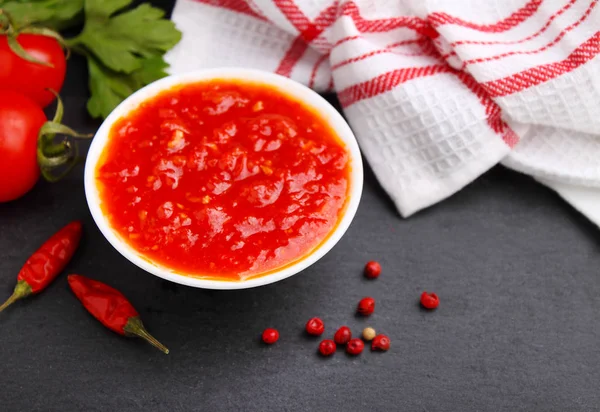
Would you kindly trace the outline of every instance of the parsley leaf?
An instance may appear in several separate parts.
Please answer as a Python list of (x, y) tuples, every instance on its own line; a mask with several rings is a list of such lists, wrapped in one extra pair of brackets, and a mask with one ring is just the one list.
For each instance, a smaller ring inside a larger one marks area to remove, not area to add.
[(91, 96), (87, 104), (88, 112), (94, 117), (107, 117), (110, 113), (121, 101), (140, 88), (167, 75), (164, 70), (169, 66), (160, 55), (141, 60), (141, 67), (134, 71), (128, 74), (120, 73), (110, 69), (99, 62), (97, 58), (93, 56), (88, 56), (89, 76), (89, 84)]
[(78, 18), (83, 10), (85, 0), (0, 0), (0, 8), (6, 10), (18, 24), (21, 27), (33, 24), (53, 29), (58, 30), (73, 26), (79, 22)]
[(114, 71), (130, 73), (142, 67), (144, 59), (163, 54), (177, 43), (182, 36), (171, 21), (161, 18), (165, 15), (163, 11), (148, 4), (142, 4), (134, 9), (115, 14), (130, 4), (132, 0), (85, 0), (85, 10), (86, 22), (82, 33), (69, 43), (78, 46), (83, 46), (90, 52), (104, 65)]

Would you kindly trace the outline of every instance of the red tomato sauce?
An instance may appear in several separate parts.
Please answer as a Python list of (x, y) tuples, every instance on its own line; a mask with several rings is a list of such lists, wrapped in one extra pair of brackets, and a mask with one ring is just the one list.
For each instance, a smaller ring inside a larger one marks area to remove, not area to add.
[(103, 209), (113, 227), (125, 241), (149, 260), (188, 275), (223, 280), (241, 280), (261, 275), (290, 264), (306, 256), (324, 241), (337, 224), (345, 205), (350, 184), (349, 155), (344, 145), (321, 117), (308, 107), (268, 85), (226, 80), (216, 80), (168, 90), (145, 102), (113, 126), (108, 143), (102, 154), (96, 173)]

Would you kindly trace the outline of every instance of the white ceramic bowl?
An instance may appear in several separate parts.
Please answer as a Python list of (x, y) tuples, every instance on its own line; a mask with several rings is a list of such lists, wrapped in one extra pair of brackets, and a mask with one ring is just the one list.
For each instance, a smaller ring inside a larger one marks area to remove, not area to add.
[[(122, 102), (105, 120), (95, 135), (87, 156), (84, 179), (87, 202), (93, 218), (106, 239), (127, 259), (144, 270), (157, 276), (173, 282), (190, 286), (209, 289), (241, 289), (266, 285), (289, 277), (301, 271), (314, 263), (323, 256), (338, 242), (349, 226), (357, 210), (362, 192), (363, 178), (363, 168), (359, 147), (351, 129), (340, 114), (322, 97), (310, 89), (290, 79), (274, 74), (257, 70), (234, 68), (203, 70), (170, 76), (157, 81), (141, 89)], [(340, 221), (328, 238), (310, 254), (290, 265), (262, 276), (242, 281), (226, 281), (198, 278), (178, 273), (174, 270), (149, 261), (122, 239), (112, 228), (100, 207), (101, 201), (95, 177), (98, 160), (109, 139), (109, 134), (114, 123), (136, 108), (139, 104), (165, 90), (184, 84), (193, 83), (211, 79), (237, 79), (270, 85), (303, 102), (317, 111), (344, 142), (350, 155), (351, 172), (349, 198)]]

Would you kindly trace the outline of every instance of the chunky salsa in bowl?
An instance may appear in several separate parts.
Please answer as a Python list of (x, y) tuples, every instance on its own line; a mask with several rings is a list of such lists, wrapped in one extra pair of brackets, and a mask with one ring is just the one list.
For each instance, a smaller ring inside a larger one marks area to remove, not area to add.
[(270, 283), (292, 275), (313, 263), (333, 247), (348, 227), (357, 208), (362, 188), (362, 165), (356, 139), (338, 112), (317, 94), (302, 85), (280, 76), (254, 70), (228, 69), (206, 71), (169, 77), (144, 88), (122, 103), (101, 126), (90, 148), (85, 173), (86, 194), (92, 215), (105, 236), (129, 260), (151, 273), (176, 282), (206, 288), (245, 288)]

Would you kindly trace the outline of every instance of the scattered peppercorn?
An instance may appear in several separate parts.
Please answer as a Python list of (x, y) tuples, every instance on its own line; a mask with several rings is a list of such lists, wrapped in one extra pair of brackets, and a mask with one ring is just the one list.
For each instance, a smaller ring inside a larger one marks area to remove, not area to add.
[(378, 278), (381, 272), (381, 266), (378, 262), (374, 261), (370, 261), (366, 264), (365, 268), (364, 273), (367, 278), (372, 278), (370, 279)]
[(332, 340), (327, 339), (322, 341), (319, 345), (319, 352), (324, 356), (329, 356), (335, 353), (336, 349), (336, 343)]
[(364, 343), (361, 339), (357, 338), (354, 338), (349, 341), (346, 347), (347, 354), (348, 353), (352, 355), (357, 355), (361, 353), (363, 351), (364, 347)]
[(268, 328), (263, 331), (262, 336), (262, 341), (267, 344), (274, 344), (279, 338), (279, 333), (276, 329), (270, 328)]
[(306, 325), (306, 330), (308, 334), (315, 336), (319, 336), (323, 334), (325, 327), (323, 322), (320, 318), (316, 317), (314, 317), (309, 320)]
[(438, 307), (439, 305), (439, 300), (438, 296), (434, 293), (429, 293), (425, 291), (421, 294), (420, 301), (421, 305), (427, 309), (434, 309)]
[(364, 340), (369, 341), (373, 340), (374, 339), (376, 335), (376, 331), (372, 328), (370, 327), (368, 327), (364, 329), (362, 335)]
[(372, 350), (376, 350), (385, 351), (389, 350), (390, 346), (390, 340), (386, 335), (380, 334), (375, 337), (372, 342), (371, 347)]
[(375, 301), (373, 298), (369, 297), (364, 297), (359, 303), (357, 308), (357, 312), (362, 315), (365, 316), (371, 315), (374, 312), (375, 308)]
[(341, 326), (336, 332), (334, 336), (334, 339), (335, 343), (342, 345), (347, 344), (350, 340), (352, 336), (352, 334), (350, 328), (346, 326)]

